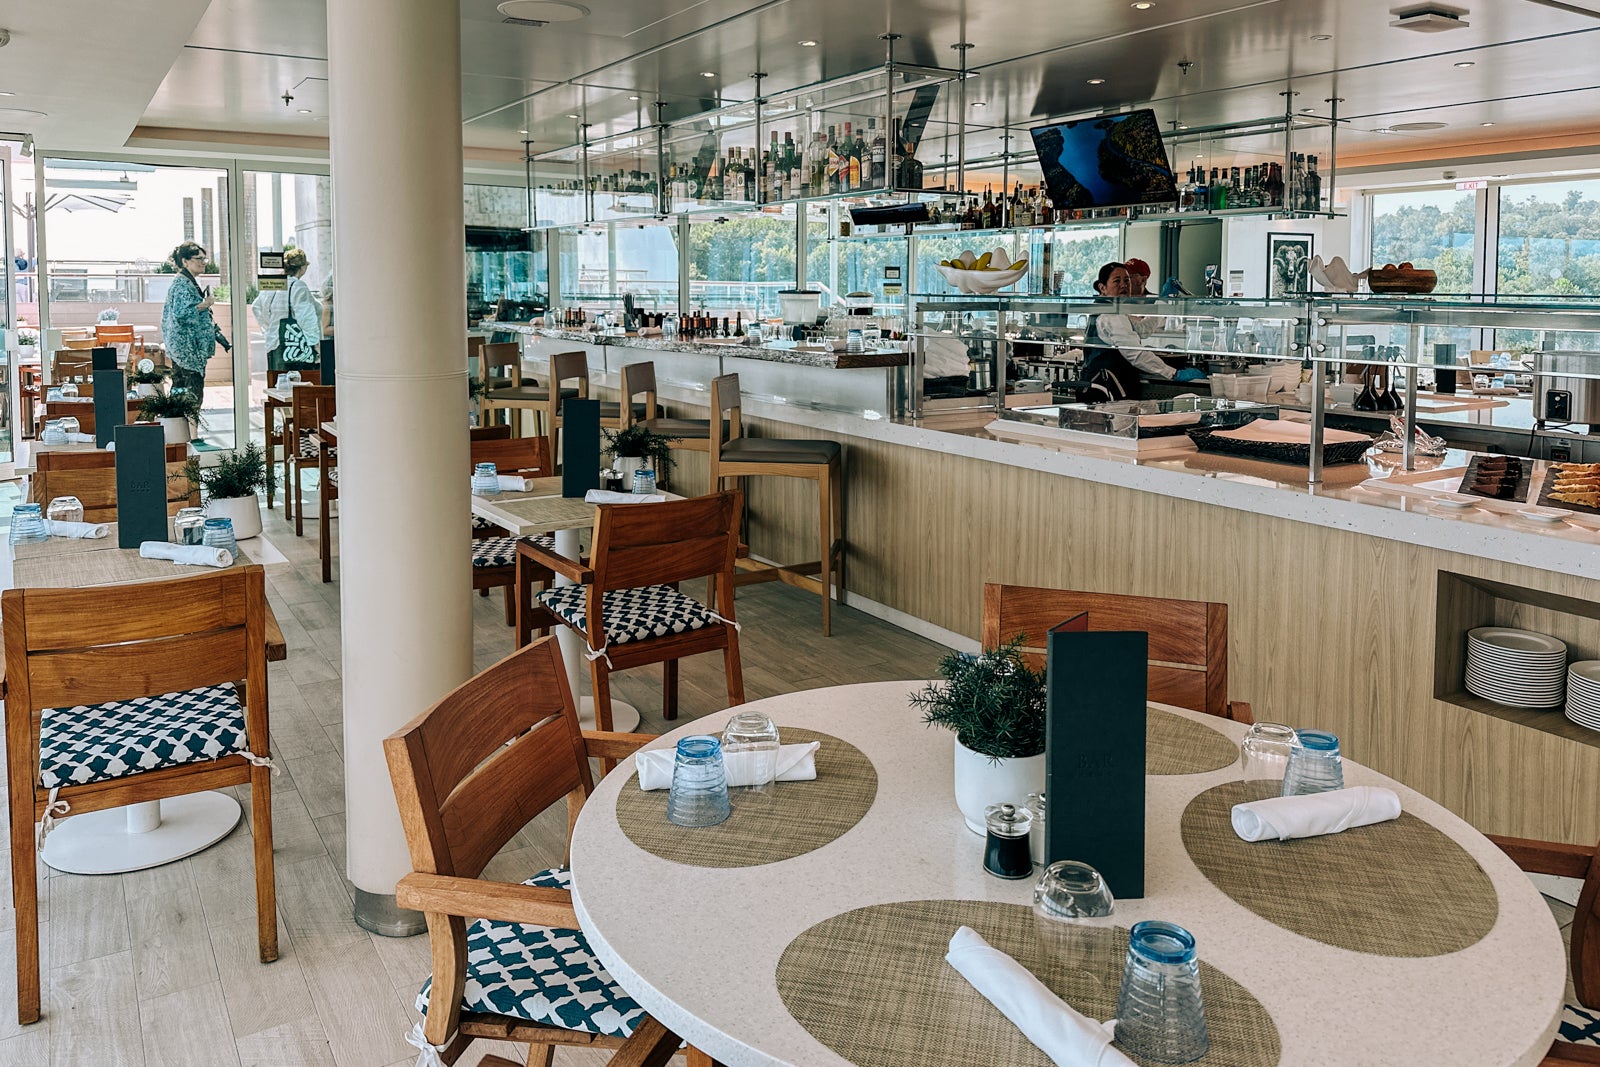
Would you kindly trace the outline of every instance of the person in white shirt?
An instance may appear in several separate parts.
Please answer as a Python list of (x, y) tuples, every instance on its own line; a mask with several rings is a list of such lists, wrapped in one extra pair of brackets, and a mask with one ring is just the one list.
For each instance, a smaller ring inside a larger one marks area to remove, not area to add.
[[(1176, 371), (1144, 346), (1128, 315), (1113, 313), (1091, 316), (1085, 340), (1087, 355), (1082, 374), (1090, 383), (1079, 398), (1088, 402), (1130, 399), (1139, 399), (1141, 374), (1163, 379), (1174, 379)], [(1101, 267), (1094, 289), (1103, 297), (1119, 298), (1130, 296), (1130, 277), (1122, 263), (1112, 262)]]
[[(308, 268), (308, 258), (302, 249), (289, 249), (284, 256), (284, 265), (288, 278), (286, 291), (261, 291), (252, 306), (253, 316), (263, 332), (268, 352), (267, 370), (278, 371), (304, 366), (314, 366), (320, 358), (320, 340), (323, 335), (321, 307), (304, 276)], [(295, 363), (286, 359), (286, 353), (280, 351), (280, 323), (291, 315), (309, 343), (310, 359)]]
[(927, 337), (924, 343), (924, 359), (923, 382), (925, 397), (959, 397), (967, 394), (970, 372), (968, 346), (964, 340), (955, 336), (936, 336)]

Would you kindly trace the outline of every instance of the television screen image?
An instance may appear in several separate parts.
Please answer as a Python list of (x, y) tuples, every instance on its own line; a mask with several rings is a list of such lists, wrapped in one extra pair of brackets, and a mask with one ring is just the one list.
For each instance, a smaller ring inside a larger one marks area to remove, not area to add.
[(1172, 202), (1178, 197), (1175, 180), (1154, 112), (1146, 109), (1033, 128), (1031, 133), (1051, 198), (1057, 208), (1085, 209)]

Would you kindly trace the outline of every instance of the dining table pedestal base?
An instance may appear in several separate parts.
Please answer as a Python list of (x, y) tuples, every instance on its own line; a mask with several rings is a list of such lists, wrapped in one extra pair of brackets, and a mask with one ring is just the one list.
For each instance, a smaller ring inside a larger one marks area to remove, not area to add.
[(229, 835), (242, 817), (241, 805), (229, 795), (215, 790), (63, 817), (47, 837), (40, 854), (44, 862), (57, 871), (76, 874), (114, 874), (160, 866), (199, 852)]

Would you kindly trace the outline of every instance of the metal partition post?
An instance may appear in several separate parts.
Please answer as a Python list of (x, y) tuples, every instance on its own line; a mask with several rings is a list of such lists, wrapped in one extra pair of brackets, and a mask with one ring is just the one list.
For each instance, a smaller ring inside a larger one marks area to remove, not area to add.
[(1323, 480), (1326, 370), (1326, 344), (1319, 338), (1312, 341), (1312, 329), (1319, 333), (1327, 327), (1327, 320), (1310, 312), (1307, 319), (1307, 354), (1311, 356), (1313, 365), (1311, 422), (1312, 429), (1308, 467), (1308, 482), (1314, 486)]
[(885, 74), (885, 110), (881, 132), (884, 139), (885, 148), (883, 164), (884, 170), (882, 190), (889, 193), (898, 187), (898, 174), (894, 166), (894, 160), (901, 147), (895, 140), (893, 131), (895, 79), (894, 54), (894, 42), (901, 38), (901, 34), (891, 32), (879, 36), (886, 43)]
[(671, 194), (666, 165), (665, 144), (666, 125), (664, 121), (664, 112), (668, 102), (662, 100), (657, 100), (652, 103), (656, 111), (657, 150), (657, 182), (658, 186), (657, 201), (658, 212), (663, 218), (670, 214), (672, 207)]
[(808, 233), (807, 202), (801, 201), (796, 204), (796, 236), (795, 240), (796, 260), (794, 286), (797, 290), (806, 290), (808, 281)]
[(680, 316), (688, 314), (692, 305), (690, 289), (691, 265), (690, 240), (690, 217), (685, 214), (679, 214), (676, 223), (677, 232), (678, 286), (678, 312)]
[[(1292, 90), (1279, 93), (1285, 100), (1284, 137), (1285, 141), (1284, 186), (1284, 209), (1289, 212), (1296, 210), (1297, 206), (1290, 203), (1290, 191), (1294, 173), (1293, 164), (1293, 129), (1294, 123), (1293, 98), (1299, 94)], [(1294, 192), (1297, 198), (1301, 191), (1295, 187)]]
[(753, 151), (753, 163), (757, 168), (755, 185), (756, 193), (755, 202), (758, 206), (770, 200), (770, 191), (765, 188), (766, 165), (762, 160), (763, 144), (762, 146), (764, 100), (762, 89), (762, 81), (767, 76), (766, 72), (756, 71), (749, 76), (755, 81), (754, 108), (754, 129), (755, 147)]
[[(1406, 386), (1404, 420), (1403, 464), (1405, 471), (1415, 470), (1416, 397), (1419, 370), (1422, 329), (1420, 324), (1413, 322), (1408, 328), (1408, 351), (1411, 365), (1406, 368)], [(1389, 387), (1393, 390), (1392, 380)]]
[(967, 80), (968, 52), (974, 45), (964, 41), (950, 46), (959, 53), (959, 80), (957, 128), (957, 149), (956, 153), (957, 171), (957, 195), (962, 197), (966, 195), (965, 177), (966, 141), (965, 129), (967, 118)]
[(1335, 187), (1337, 172), (1337, 153), (1338, 107), (1344, 98), (1332, 97), (1324, 101), (1330, 105), (1330, 140), (1328, 169), (1326, 176), (1326, 186), (1328, 198), (1328, 210), (1331, 215), (1335, 210)]
[(589, 153), (588, 130), (590, 124), (585, 123), (580, 126), (580, 161), (581, 181), (583, 186), (585, 203), (585, 221), (591, 223), (595, 221), (594, 210), (594, 192), (590, 178), (589, 167)]

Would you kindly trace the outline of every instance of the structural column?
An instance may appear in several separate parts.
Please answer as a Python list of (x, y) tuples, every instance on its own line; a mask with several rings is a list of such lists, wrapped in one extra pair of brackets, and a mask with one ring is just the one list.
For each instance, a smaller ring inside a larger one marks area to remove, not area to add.
[(421, 916), (395, 908), (394, 885), (411, 866), (381, 746), (381, 740), (468, 677), (471, 671), (469, 503), (459, 0), (328, 0), (330, 121), (338, 314), (339, 543), (348, 876), (356, 887), (355, 921), (373, 932), (401, 937), (422, 930)]

